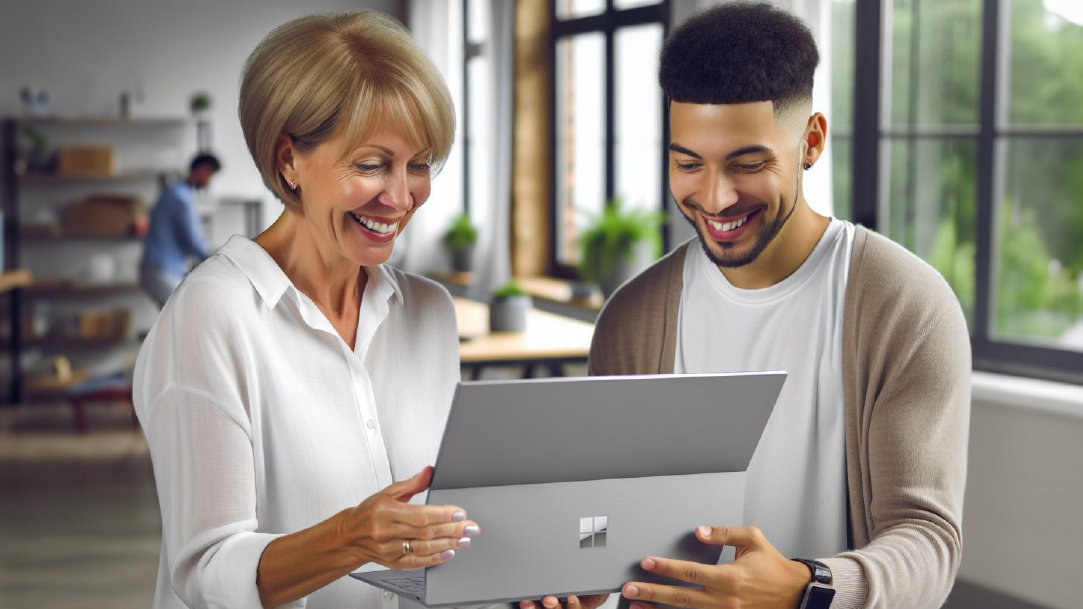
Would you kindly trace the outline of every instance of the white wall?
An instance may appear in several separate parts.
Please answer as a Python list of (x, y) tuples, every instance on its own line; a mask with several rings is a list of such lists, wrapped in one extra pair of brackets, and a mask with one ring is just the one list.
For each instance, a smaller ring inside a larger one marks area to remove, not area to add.
[[(262, 185), (247, 152), (236, 116), (239, 74), (243, 62), (258, 41), (275, 26), (303, 14), (370, 7), (392, 13), (399, 6), (397, 0), (195, 0), (159, 2), (138, 0), (4, 0), (0, 7), (0, 115), (19, 114), (21, 107), (17, 91), (24, 85), (39, 85), (50, 91), (53, 111), (61, 116), (118, 115), (121, 91), (140, 92), (142, 100), (133, 105), (133, 116), (187, 116), (189, 96), (200, 89), (212, 95), (213, 146), (225, 166), (211, 186), (211, 194), (261, 197), (268, 201), (263, 216), (266, 225), (277, 216), (281, 208)], [(193, 126), (192, 151), (195, 144)]]
[(1045, 606), (1067, 609), (1080, 607), (1079, 593), (1083, 539), (1083, 387), (975, 373), (968, 479), (963, 525), (964, 549), (959, 578)]

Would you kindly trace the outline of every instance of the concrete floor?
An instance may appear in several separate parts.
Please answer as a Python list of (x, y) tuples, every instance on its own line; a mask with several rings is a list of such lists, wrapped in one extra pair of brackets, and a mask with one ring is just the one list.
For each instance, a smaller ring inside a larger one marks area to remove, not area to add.
[[(160, 544), (160, 520), (149, 457), (142, 432), (130, 429), (125, 407), (96, 407), (88, 413), (90, 432), (80, 435), (71, 430), (70, 413), (63, 407), (36, 406), (16, 408), (0, 407), (0, 608), (71, 609), (96, 608), (145, 609), (151, 606)], [(1042, 609), (960, 580), (945, 609)]]

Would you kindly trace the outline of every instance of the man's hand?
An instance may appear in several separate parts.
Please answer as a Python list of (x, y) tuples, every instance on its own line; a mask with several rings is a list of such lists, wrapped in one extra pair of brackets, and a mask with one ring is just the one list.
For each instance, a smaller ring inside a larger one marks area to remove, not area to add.
[(721, 609), (727, 607), (770, 609), (796, 609), (806, 586), (810, 580), (809, 570), (804, 564), (790, 560), (780, 554), (756, 526), (734, 528), (720, 527), (697, 527), (695, 534), (702, 542), (713, 545), (731, 545), (736, 547), (736, 560), (730, 564), (716, 565), (649, 557), (642, 560), (641, 565), (646, 571), (691, 584), (701, 589), (641, 582), (627, 582), (622, 589), (623, 596), (632, 600), (631, 609), (652, 609), (648, 603), (704, 609)]

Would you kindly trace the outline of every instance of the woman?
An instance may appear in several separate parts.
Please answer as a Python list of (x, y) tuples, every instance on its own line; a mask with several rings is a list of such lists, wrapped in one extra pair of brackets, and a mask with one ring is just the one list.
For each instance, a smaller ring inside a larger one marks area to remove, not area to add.
[(273, 30), (249, 56), (242, 78), (239, 113), (247, 145), (267, 187), (285, 203), (276, 223), (252, 240), (236, 236), (188, 276), (167, 303), (142, 347), (136, 366), (135, 404), (150, 445), (163, 521), (163, 541), (154, 607), (200, 607), (394, 607), (397, 601), (343, 575), (359, 568), (431, 566), (450, 559), (480, 531), (460, 508), (406, 503), (426, 488), (459, 369), (454, 310), (447, 292), (434, 283), (385, 266), (397, 237), (429, 194), (431, 173), (446, 157), (453, 141), (454, 115), (446, 85), (400, 24), (375, 12), (303, 17)]

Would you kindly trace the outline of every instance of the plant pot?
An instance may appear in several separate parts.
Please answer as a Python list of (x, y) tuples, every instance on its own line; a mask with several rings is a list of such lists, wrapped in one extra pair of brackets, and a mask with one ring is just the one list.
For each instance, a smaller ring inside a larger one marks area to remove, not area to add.
[(598, 283), (604, 296), (607, 300), (621, 285), (649, 266), (654, 260), (651, 244), (643, 241), (635, 245), (630, 260), (618, 255), (608, 274), (599, 274)]
[(526, 321), (527, 313), (532, 306), (532, 299), (528, 294), (506, 297), (494, 297), (489, 304), (489, 324), (491, 332), (524, 332), (526, 328)]
[(466, 272), (471, 271), (475, 247), (473, 244), (453, 251), (451, 263), (453, 271), (462, 272)]

